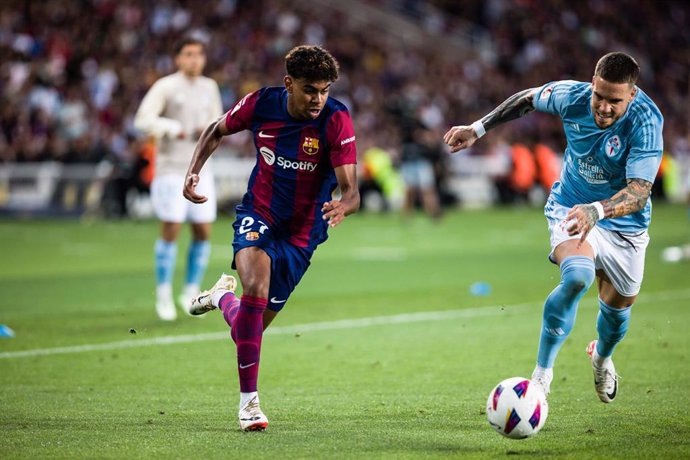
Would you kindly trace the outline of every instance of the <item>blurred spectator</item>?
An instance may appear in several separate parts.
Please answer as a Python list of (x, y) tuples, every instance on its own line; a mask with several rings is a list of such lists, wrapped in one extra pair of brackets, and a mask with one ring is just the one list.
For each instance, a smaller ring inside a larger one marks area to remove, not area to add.
[(529, 202), (529, 194), (537, 179), (537, 167), (533, 153), (528, 146), (522, 143), (515, 143), (509, 146), (510, 158), (510, 168), (507, 175), (496, 182), (499, 195), (499, 201), (504, 204), (525, 203)]
[[(666, 143), (671, 151), (689, 136), (686, 118), (690, 69), (690, 3), (678, 0), (659, 3), (652, 0), (605, 0), (594, 2), (471, 0), (456, 3), (445, 0), (371, 0), (360, 2), (403, 18), (426, 34), (426, 41), (417, 44), (403, 38), (405, 34), (368, 15), (348, 16), (335, 6), (324, 15), (325, 4), (316, 13), (310, 2), (285, 0), (242, 2), (234, 0), (209, 0), (202, 9), (190, 0), (139, 2), (132, 0), (52, 0), (46, 1), (4, 0), (0, 5), (0, 161), (37, 161), (72, 158), (68, 150), (90, 151), (94, 145), (110, 143), (114, 136), (121, 140), (131, 132), (132, 117), (147, 88), (158, 78), (175, 70), (168, 45), (187, 33), (209, 42), (208, 72), (220, 84), (224, 107), (231, 107), (239, 96), (264, 85), (280, 85), (282, 55), (296, 43), (320, 43), (330, 50), (341, 63), (341, 78), (333, 89), (333, 95), (348, 104), (355, 122), (359, 142), (367, 138), (383, 139), (386, 146), (396, 139), (399, 126), (387, 110), (400, 98), (416, 100), (420, 119), (431, 129), (448, 128), (446, 120), (479, 119), (495, 100), (501, 100), (523, 88), (562, 78), (590, 80), (591, 63), (606, 51), (623, 50), (633, 55), (643, 67), (640, 86), (657, 102), (664, 115)], [(535, 115), (528, 122), (546, 145), (564, 146), (562, 130), (554, 118)], [(253, 154), (249, 136), (236, 136), (229, 145), (238, 154)], [(516, 122), (505, 129), (506, 139), (524, 129), (524, 125)], [(466, 52), (449, 46), (458, 40), (467, 44)], [(88, 136), (80, 135), (86, 119)], [(90, 161), (99, 156), (88, 154)]]
[(441, 211), (434, 165), (441, 156), (442, 150), (439, 136), (414, 117), (409, 117), (401, 120), (401, 135), (402, 139), (401, 152), (400, 173), (405, 184), (405, 196), (403, 204), (403, 213), (409, 215), (416, 206), (419, 201), (424, 211), (430, 218), (437, 219), (441, 217)]
[(537, 178), (545, 194), (549, 193), (554, 182), (555, 182), (559, 179), (562, 167), (561, 161), (554, 150), (544, 143), (536, 143), (533, 148), (537, 169)]
[(404, 182), (394, 167), (391, 154), (379, 146), (359, 147), (363, 150), (361, 163), (362, 171), (358, 175), (360, 183), (359, 187), (363, 208), (370, 210), (398, 210), (402, 203), (405, 190)]

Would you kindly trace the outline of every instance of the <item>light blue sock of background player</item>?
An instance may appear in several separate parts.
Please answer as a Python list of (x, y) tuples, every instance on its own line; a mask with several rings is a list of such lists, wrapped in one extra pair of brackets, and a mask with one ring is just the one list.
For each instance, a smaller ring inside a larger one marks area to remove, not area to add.
[(157, 285), (168, 284), (172, 283), (173, 276), (176, 262), (177, 250), (177, 242), (169, 242), (159, 238), (155, 243), (155, 269)]
[(188, 252), (186, 276), (185, 282), (187, 286), (192, 285), (198, 288), (203, 280), (204, 275), (207, 268), (210, 255), (211, 246), (209, 241), (193, 241), (190, 246)]

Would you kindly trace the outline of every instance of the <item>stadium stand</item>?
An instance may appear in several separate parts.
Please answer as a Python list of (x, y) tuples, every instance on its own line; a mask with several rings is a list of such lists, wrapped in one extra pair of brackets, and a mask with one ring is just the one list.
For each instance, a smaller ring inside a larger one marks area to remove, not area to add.
[[(10, 170), (18, 164), (58, 162), (52, 186), (57, 191), (61, 176), (56, 171), (73, 164), (110, 164), (110, 169), (92, 167), (92, 177), (100, 184), (106, 171), (109, 178), (99, 193), (116, 199), (112, 214), (125, 213), (125, 200), (119, 187), (143, 189), (141, 153), (146, 151), (145, 142), (132, 126), (132, 117), (145, 91), (155, 79), (174, 70), (169, 48), (182, 34), (193, 34), (209, 41), (207, 74), (220, 82), (225, 109), (245, 93), (264, 85), (281, 85), (283, 56), (294, 44), (321, 43), (339, 59), (343, 73), (332, 94), (352, 108), (359, 144), (379, 146), (391, 154), (396, 165), (400, 149), (400, 124), (405, 117), (415, 117), (440, 136), (451, 124), (474, 120), (515, 91), (561, 78), (589, 80), (593, 63), (603, 53), (616, 48), (632, 53), (642, 65), (641, 86), (657, 103), (666, 117), (665, 138), (667, 149), (683, 171), (690, 162), (690, 122), (685, 114), (690, 103), (690, 3), (668, 0), (661, 9), (654, 0), (631, 0), (567, 3), (556, 0), (421, 1), (359, 0), (346, 2), (266, 0), (251, 1), (217, 0), (206, 2), (203, 8), (191, 0), (140, 2), (132, 0), (53, 0), (46, 2), (6, 0), (0, 4), (0, 193), (0, 209), (10, 209), (14, 187)], [(502, 140), (527, 132), (558, 152), (564, 145), (558, 122), (550, 117), (536, 115), (499, 129)], [(476, 166), (468, 156), (493, 153), (479, 150), (444, 160), (453, 177), (443, 178), (458, 193), (475, 188)], [(242, 159), (253, 156), (248, 135), (231, 137), (220, 157), (246, 170)], [(489, 150), (501, 142), (485, 142), (478, 149)], [(492, 201), (492, 195), (481, 194), (483, 201)]]

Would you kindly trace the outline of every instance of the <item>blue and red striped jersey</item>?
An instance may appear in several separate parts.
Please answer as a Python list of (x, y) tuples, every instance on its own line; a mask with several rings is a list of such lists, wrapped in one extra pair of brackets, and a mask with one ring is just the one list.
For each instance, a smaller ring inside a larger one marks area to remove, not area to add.
[(327, 224), (322, 218), (321, 206), (330, 199), (337, 184), (334, 167), (356, 163), (355, 135), (351, 118), (345, 105), (330, 96), (318, 118), (313, 120), (295, 120), (289, 114), (287, 108), (287, 91), (281, 87), (266, 87), (245, 96), (226, 114), (225, 125), (231, 134), (247, 129), (252, 131), (257, 155), (257, 161), (249, 180), (247, 191), (237, 211), (249, 210), (262, 216), (277, 234), (295, 246), (314, 248), (327, 238)]

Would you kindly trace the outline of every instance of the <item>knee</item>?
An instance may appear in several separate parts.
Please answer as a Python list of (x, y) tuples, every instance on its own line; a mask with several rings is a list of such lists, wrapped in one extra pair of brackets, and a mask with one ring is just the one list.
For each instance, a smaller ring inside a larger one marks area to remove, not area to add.
[(567, 259), (561, 264), (562, 278), (562, 282), (563, 286), (570, 294), (575, 295), (583, 293), (590, 287), (594, 280), (595, 274), (595, 269), (593, 261), (586, 257), (572, 257)]
[(571, 276), (563, 279), (563, 284), (566, 290), (573, 295), (581, 293), (587, 290), (591, 284), (592, 280), (591, 280), (586, 276)]
[(246, 274), (241, 280), (242, 284), (242, 290), (244, 295), (261, 298), (267, 298), (268, 296), (270, 281), (267, 277), (261, 276), (255, 273)]

